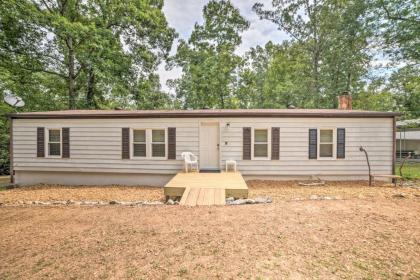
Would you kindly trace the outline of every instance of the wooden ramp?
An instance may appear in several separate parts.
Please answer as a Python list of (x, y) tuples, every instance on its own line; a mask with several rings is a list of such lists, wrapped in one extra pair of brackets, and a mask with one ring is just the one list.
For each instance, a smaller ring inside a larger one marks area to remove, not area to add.
[(225, 189), (217, 188), (193, 188), (187, 187), (185, 190), (180, 202), (180, 205), (194, 206), (209, 205), (225, 205)]
[(198, 205), (224, 205), (226, 197), (244, 198), (248, 197), (248, 188), (245, 181), (239, 172), (206, 173), (197, 173), (179, 173), (175, 176), (165, 185), (164, 190), (165, 196), (172, 196), (181, 197), (180, 204), (193, 206)]

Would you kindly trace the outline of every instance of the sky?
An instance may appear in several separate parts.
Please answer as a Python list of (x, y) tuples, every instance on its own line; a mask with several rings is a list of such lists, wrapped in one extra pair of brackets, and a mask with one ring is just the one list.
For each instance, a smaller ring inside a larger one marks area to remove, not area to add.
[[(260, 20), (254, 11), (252, 11), (252, 6), (257, 2), (263, 3), (266, 8), (271, 8), (271, 0), (231, 0), (234, 6), (240, 9), (241, 15), (247, 19), (250, 23), (249, 29), (242, 34), (242, 43), (235, 52), (240, 55), (244, 54), (249, 49), (258, 45), (264, 45), (270, 40), (275, 43), (280, 43), (288, 38), (287, 34), (282, 31), (278, 30), (276, 25), (266, 20)], [(200, 0), (166, 0), (163, 9), (170, 26), (174, 28), (179, 35), (179, 39), (188, 39), (196, 22), (203, 23), (202, 9), (208, 1)], [(158, 70), (163, 91), (170, 91), (166, 84), (167, 79), (174, 79), (180, 77), (181, 73), (181, 69), (177, 68), (170, 71), (165, 71), (165, 64), (161, 64)], [(177, 40), (172, 47), (171, 54), (175, 54), (177, 46)]]

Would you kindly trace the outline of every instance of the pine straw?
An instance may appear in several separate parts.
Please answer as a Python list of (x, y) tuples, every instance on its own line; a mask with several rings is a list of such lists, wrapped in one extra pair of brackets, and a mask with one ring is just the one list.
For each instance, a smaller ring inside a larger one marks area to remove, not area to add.
[[(308, 199), (311, 195), (328, 196), (343, 199), (365, 199), (392, 198), (393, 195), (403, 193), (408, 198), (416, 198), (420, 197), (420, 189), (416, 188), (398, 187), (396, 188), (389, 184), (378, 183), (373, 187), (369, 187), (367, 182), (363, 181), (328, 181), (322, 186), (300, 186), (298, 181), (271, 181), (251, 180), (247, 182), (249, 189), (249, 197), (254, 198), (258, 196), (269, 196), (273, 198), (274, 202), (279, 201), (298, 199)], [(60, 201), (71, 200), (80, 201), (84, 200), (91, 201), (109, 201), (113, 200), (126, 201), (155, 201), (157, 200), (164, 201), (163, 189), (155, 187), (145, 186), (77, 186), (52, 185), (42, 185), (22, 187), (8, 190), (0, 191), (0, 203), (9, 204), (17, 203), (25, 201)], [(420, 181), (418, 185), (420, 188)]]
[(109, 201), (113, 200), (126, 201), (154, 201), (158, 200), (163, 201), (163, 192), (162, 188), (143, 186), (75, 186), (53, 185), (36, 185), (34, 186), (21, 187), (0, 192), (0, 202), (7, 204), (17, 203), (24, 201), (63, 201), (68, 200), (83, 201)]
[[(416, 198), (420, 196), (420, 188), (395, 187), (387, 183), (377, 183), (372, 187), (369, 186), (367, 181), (326, 181), (324, 186), (300, 186), (297, 181), (271, 181), (251, 180), (247, 182), (249, 189), (249, 197), (264, 196), (271, 196), (275, 202), (276, 201), (299, 199), (308, 199), (311, 195), (326, 196), (334, 197), (344, 199), (364, 199), (387, 198), (392, 198), (393, 195), (403, 193), (405, 194), (407, 198)], [(418, 182), (418, 187), (420, 187), (420, 182)]]

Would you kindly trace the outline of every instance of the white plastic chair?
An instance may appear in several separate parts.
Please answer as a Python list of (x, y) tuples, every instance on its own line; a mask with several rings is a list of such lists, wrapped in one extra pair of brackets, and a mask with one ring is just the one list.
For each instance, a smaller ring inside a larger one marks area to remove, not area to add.
[(184, 160), (184, 168), (186, 173), (188, 173), (188, 167), (190, 164), (191, 168), (191, 172), (194, 168), (195, 165), (195, 170), (198, 171), (198, 157), (193, 154), (194, 153), (188, 152), (184, 152), (180, 154), (182, 155), (181, 156)]

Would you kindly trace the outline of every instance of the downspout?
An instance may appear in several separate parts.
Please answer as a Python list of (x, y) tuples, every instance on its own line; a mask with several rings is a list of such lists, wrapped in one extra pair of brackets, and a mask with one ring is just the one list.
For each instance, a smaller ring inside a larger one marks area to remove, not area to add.
[[(392, 175), (395, 175), (395, 171), (396, 155), (396, 118), (394, 115), (393, 120), (393, 134), (392, 139), (393, 143), (392, 158)], [(393, 181), (395, 180), (394, 178)]]
[(13, 164), (13, 119), (10, 115), (9, 120), (9, 167), (10, 179), (10, 183), (13, 184), (15, 183)]

